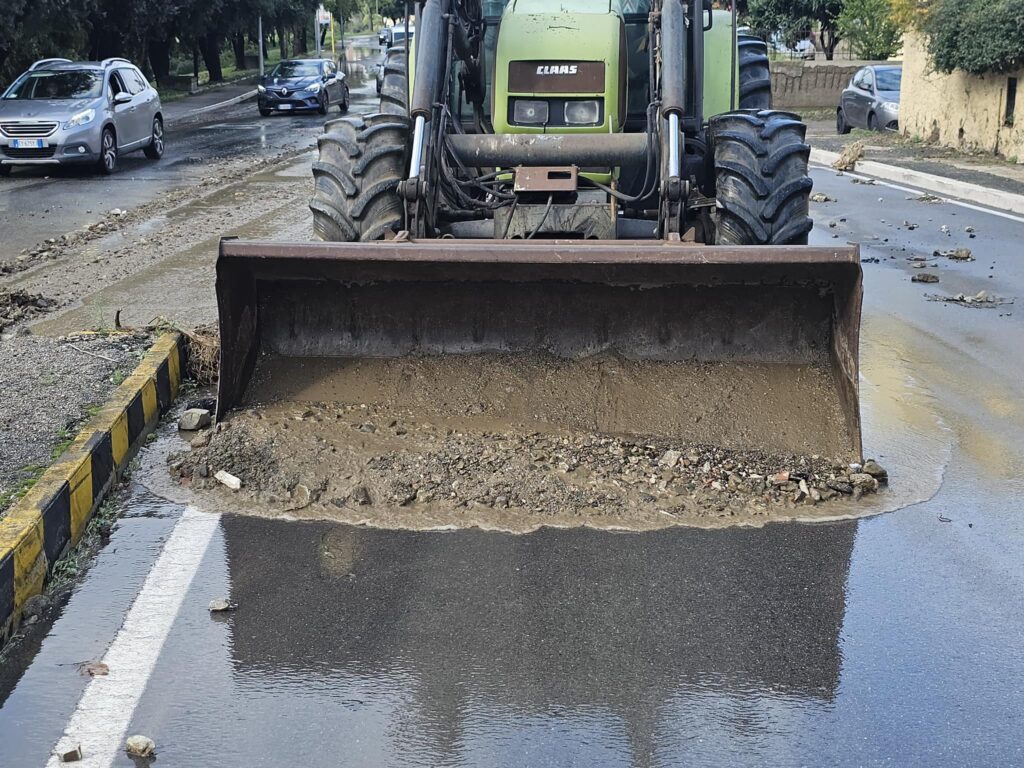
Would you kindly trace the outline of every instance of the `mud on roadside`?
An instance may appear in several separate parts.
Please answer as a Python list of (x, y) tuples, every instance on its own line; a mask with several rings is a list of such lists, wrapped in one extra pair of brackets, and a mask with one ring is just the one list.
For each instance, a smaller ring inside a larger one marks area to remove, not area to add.
[[(257, 515), (332, 520), (384, 528), (437, 529), (474, 527), (523, 533), (544, 526), (644, 530), (680, 525), (708, 527), (761, 524), (778, 519), (851, 515), (850, 502), (879, 490), (885, 472), (873, 462), (866, 466), (878, 477), (826, 458), (775, 455), (677, 443), (663, 438), (644, 440), (577, 430), (552, 430), (526, 424), (494, 431), (471, 419), (427, 421), (406, 412), (372, 405), (294, 404), (252, 408), (232, 414), (230, 419), (194, 437), (190, 450), (172, 452), (167, 459), (172, 481), (202, 497), (215, 497), (219, 508)], [(231, 492), (214, 477), (221, 470), (241, 479), (241, 491)]]

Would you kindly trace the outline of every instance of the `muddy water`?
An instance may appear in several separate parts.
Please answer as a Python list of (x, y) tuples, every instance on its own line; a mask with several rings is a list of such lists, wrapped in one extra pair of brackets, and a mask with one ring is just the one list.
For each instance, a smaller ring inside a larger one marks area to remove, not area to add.
[(484, 354), (388, 359), (339, 359), (268, 357), (262, 360), (247, 397), (250, 403), (324, 402), (379, 407), (408, 411), (435, 422), (472, 417), (478, 425), (495, 432), (508, 428), (584, 430), (601, 434), (660, 437), (681, 442), (786, 454), (849, 457), (853, 440), (847, 431), (831, 372), (822, 366), (806, 365), (671, 362), (625, 359), (610, 354), (571, 360), (549, 356)]

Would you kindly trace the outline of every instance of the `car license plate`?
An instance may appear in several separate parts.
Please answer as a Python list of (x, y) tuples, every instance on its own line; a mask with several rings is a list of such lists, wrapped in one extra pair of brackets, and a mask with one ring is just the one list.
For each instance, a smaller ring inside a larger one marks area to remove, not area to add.
[(45, 141), (41, 139), (13, 139), (11, 142), (11, 147), (15, 149), (41, 149), (46, 147)]
[(280, 104), (278, 108), (283, 111), (290, 110), (292, 109), (293, 105), (289, 104)]

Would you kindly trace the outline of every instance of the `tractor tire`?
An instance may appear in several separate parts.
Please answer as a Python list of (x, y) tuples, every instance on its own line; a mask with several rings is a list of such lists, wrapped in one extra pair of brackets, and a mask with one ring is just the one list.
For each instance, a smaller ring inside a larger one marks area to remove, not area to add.
[(384, 63), (384, 75), (383, 84), (380, 90), (380, 113), (406, 116), (408, 113), (408, 84), (406, 51), (404, 47), (392, 47), (386, 53)]
[(314, 232), (321, 240), (336, 242), (374, 241), (383, 239), (388, 233), (401, 231), (404, 221), (404, 206), (397, 192), (398, 183), (403, 179), (410, 131), (410, 120), (404, 115), (378, 113), (363, 116), (338, 119), (328, 123), (318, 141), (319, 159), (312, 165), (315, 182), (313, 198), (310, 203), (314, 221)]
[(772, 87), (767, 43), (756, 36), (744, 34), (737, 34), (739, 89), (739, 109), (772, 109)]
[(726, 113), (712, 118), (710, 128), (713, 149), (717, 202), (715, 243), (721, 245), (806, 245), (812, 224), (809, 214), (809, 196), (813, 184), (808, 174), (809, 146), (805, 143), (806, 127), (795, 114), (765, 109)]

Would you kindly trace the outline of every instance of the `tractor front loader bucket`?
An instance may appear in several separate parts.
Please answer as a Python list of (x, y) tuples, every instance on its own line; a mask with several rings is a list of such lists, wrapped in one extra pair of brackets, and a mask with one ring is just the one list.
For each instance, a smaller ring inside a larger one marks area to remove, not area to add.
[(221, 342), (218, 418), (237, 406), (280, 401), (368, 404), (398, 408), (415, 418), (500, 430), (500, 425), (665, 438), (684, 444), (856, 459), (862, 458), (857, 373), (862, 280), (857, 247), (723, 247), (649, 241), (590, 242), (549, 240), (540, 242), (434, 240), (401, 242), (289, 244), (224, 240), (216, 266)]

